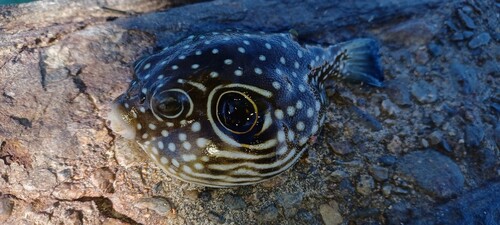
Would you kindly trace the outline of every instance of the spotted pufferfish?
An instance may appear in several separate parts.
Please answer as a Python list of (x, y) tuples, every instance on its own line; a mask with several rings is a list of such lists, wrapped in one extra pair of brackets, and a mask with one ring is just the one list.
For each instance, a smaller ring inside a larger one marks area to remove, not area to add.
[(109, 117), (112, 129), (125, 138), (135, 140), (157, 165), (170, 175), (184, 181), (212, 187), (227, 187), (254, 184), (278, 175), (296, 163), (323, 125), (325, 118), (325, 109), (328, 104), (324, 84), (328, 78), (363, 83), (379, 87), (383, 85), (383, 74), (380, 64), (378, 43), (372, 39), (358, 39), (326, 47), (299, 44), (293, 34), (250, 34), (227, 32), (214, 32), (202, 35), (190, 36), (158, 53), (142, 58), (135, 63), (133, 79), (128, 90), (114, 101)]

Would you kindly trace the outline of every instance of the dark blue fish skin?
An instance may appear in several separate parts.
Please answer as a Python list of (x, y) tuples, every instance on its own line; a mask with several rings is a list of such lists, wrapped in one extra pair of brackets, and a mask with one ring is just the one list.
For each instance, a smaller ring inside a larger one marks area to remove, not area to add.
[(277, 175), (293, 165), (305, 151), (309, 139), (318, 132), (324, 121), (324, 111), (328, 103), (323, 86), (324, 80), (335, 79), (362, 82), (381, 87), (383, 78), (378, 59), (378, 47), (373, 40), (361, 39), (325, 48), (314, 46), (302, 46), (289, 34), (265, 34), (211, 33), (206, 35), (191, 36), (171, 47), (140, 60), (134, 66), (135, 76), (127, 92), (115, 101), (117, 112), (134, 131), (134, 138), (159, 166), (169, 174), (186, 181), (208, 186), (220, 187), (253, 184)]

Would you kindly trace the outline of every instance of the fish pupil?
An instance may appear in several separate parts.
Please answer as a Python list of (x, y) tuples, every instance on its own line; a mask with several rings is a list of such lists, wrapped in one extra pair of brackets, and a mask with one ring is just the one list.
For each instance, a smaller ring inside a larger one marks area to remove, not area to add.
[(182, 110), (182, 105), (180, 101), (179, 103), (179, 99), (169, 96), (163, 102), (158, 105), (158, 111), (165, 115), (175, 115), (181, 112)]
[(234, 133), (244, 133), (248, 132), (252, 129), (255, 124), (257, 120), (257, 114), (255, 105), (248, 99), (244, 96), (238, 93), (225, 93), (221, 98), (218, 107), (218, 116), (222, 124), (229, 130)]

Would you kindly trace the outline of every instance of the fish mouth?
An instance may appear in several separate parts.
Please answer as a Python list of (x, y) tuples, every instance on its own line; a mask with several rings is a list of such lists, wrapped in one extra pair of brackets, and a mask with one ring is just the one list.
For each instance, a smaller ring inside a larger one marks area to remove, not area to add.
[(136, 135), (136, 131), (134, 127), (133, 128), (132, 120), (131, 116), (126, 111), (122, 104), (118, 102), (114, 102), (111, 106), (111, 110), (108, 114), (107, 116), (107, 120), (110, 121), (110, 126), (113, 131), (123, 137), (130, 140), (135, 139)]

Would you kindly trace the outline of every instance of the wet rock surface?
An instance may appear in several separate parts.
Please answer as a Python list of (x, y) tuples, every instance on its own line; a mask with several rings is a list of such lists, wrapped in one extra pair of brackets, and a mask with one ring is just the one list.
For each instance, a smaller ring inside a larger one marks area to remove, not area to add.
[[(500, 141), (498, 61), (499, 53), (498, 4), (493, 1), (389, 1), (385, 0), (331, 1), (214, 1), (195, 4), (191, 1), (102, 1), (88, 0), (70, 3), (64, 0), (41, 2), (0, 8), (0, 152), (0, 224), (358, 224), (497, 224), (500, 219)], [(129, 86), (134, 60), (193, 33), (224, 30), (230, 28), (250, 31), (283, 32), (296, 29), (300, 41), (308, 43), (333, 43), (358, 37), (371, 37), (380, 40), (387, 87), (377, 88), (336, 82), (329, 91), (330, 101), (325, 125), (316, 142), (293, 168), (278, 177), (257, 185), (226, 189), (214, 189), (188, 184), (165, 175), (135, 144), (113, 134), (107, 125), (105, 116), (110, 102)]]

